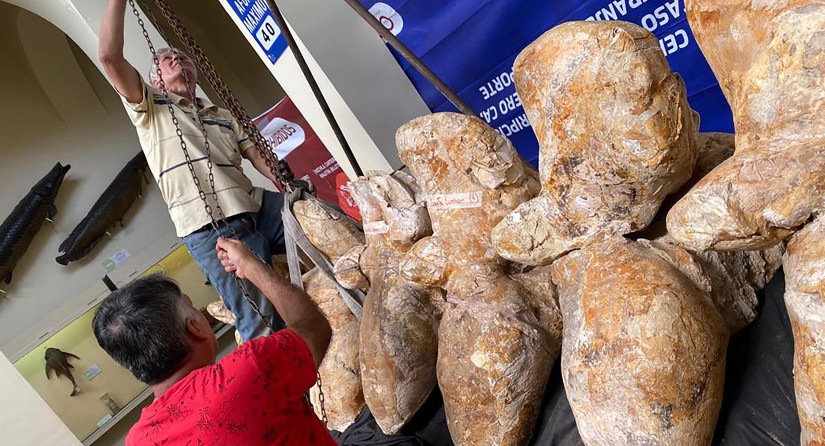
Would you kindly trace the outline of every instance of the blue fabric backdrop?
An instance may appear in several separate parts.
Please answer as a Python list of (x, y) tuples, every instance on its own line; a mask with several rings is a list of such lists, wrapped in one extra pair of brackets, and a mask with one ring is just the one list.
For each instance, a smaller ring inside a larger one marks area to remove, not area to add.
[[(403, 25), (398, 37), (492, 126), (510, 139), (525, 158), (535, 164), (538, 157), (538, 144), (518, 99), (512, 80), (512, 66), (515, 58), (526, 45), (557, 24), (573, 20), (625, 20), (643, 26), (656, 36), (673, 70), (681, 74), (686, 83), (691, 106), (702, 115), (701, 130), (733, 132), (731, 111), (712, 72), (694, 39), (686, 19), (683, 0), (459, 0), (385, 0), (376, 8), (386, 11), (388, 6), (397, 12)], [(397, 59), (432, 111), (455, 111), (454, 107), (396, 53)], [(375, 0), (359, 0), (366, 8), (376, 7)]]

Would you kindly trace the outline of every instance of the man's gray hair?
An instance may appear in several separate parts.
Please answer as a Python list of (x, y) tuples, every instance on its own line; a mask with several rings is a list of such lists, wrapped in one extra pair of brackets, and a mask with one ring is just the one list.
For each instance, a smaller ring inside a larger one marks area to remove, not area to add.
[(137, 379), (151, 385), (161, 382), (174, 374), (192, 352), (187, 329), (187, 321), (198, 316), (187, 304), (178, 285), (169, 279), (157, 274), (141, 278), (115, 291), (102, 302), (93, 319), (93, 330), (98, 343), (114, 360), (134, 374)]
[[(173, 47), (165, 47), (157, 50), (156, 53), (156, 58), (153, 58), (152, 64), (150, 69), (149, 74), (150, 83), (154, 83), (158, 78), (158, 64), (160, 59), (164, 54), (171, 53), (175, 53), (183, 56), (188, 59), (192, 60), (190, 56), (181, 50)], [(195, 66), (195, 74), (197, 77), (197, 66)]]

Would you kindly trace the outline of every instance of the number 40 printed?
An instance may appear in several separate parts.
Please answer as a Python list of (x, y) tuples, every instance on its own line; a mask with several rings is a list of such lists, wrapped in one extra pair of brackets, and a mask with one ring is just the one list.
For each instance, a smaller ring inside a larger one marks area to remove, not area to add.
[(256, 33), (256, 38), (265, 50), (269, 50), (279, 36), (280, 32), (272, 16), (267, 16)]

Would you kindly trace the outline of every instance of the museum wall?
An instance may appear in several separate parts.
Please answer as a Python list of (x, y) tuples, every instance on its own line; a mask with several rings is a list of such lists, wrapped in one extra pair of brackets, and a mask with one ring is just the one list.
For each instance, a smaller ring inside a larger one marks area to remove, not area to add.
[(80, 446), (80, 444), (66, 427), (16, 371), (6, 357), (0, 353), (0, 392), (3, 396), (6, 408), (0, 409), (0, 431), (3, 437), (3, 444), (18, 445)]
[[(146, 385), (138, 381), (125, 369), (117, 365), (99, 346), (89, 330), (94, 314), (92, 309), (74, 323), (15, 363), (15, 367), (29, 384), (77, 437), (81, 439), (85, 438), (97, 429), (96, 423), (109, 414), (108, 407), (98, 398), (105, 393), (121, 407), (125, 406), (142, 391), (146, 389)], [(53, 347), (80, 357), (69, 361), (74, 367), (72, 373), (81, 390), (76, 396), (70, 396), (72, 385), (68, 378), (51, 376), (49, 380), (44, 371), (44, 354), (47, 347)], [(83, 373), (95, 366), (100, 369), (100, 374), (90, 379)]]
[(59, 212), (53, 224), (46, 222), (15, 269), (11, 284), (3, 286), (7, 293), (0, 297), (0, 351), (9, 356), (16, 356), (30, 339), (18, 339), (25, 332), (33, 337), (66, 319), (78, 316), (83, 304), (66, 304), (78, 299), (105, 274), (102, 262), (122, 249), (136, 256), (149, 246), (149, 242), (173, 235), (173, 228), (159, 193), (151, 178), (143, 193), (126, 216), (125, 227), (111, 230), (112, 238), (104, 241), (87, 257), (66, 267), (55, 263), (59, 245), (85, 215), (125, 163), (140, 151), (136, 135), (118, 98), (97, 68), (60, 30), (32, 13), (0, 2), (0, 56), (5, 62), (0, 74), (0, 94), (4, 99), (0, 112), (0, 175), (3, 193), (0, 197), (0, 217), (5, 218), (38, 180), (57, 162), (71, 165), (55, 203)]

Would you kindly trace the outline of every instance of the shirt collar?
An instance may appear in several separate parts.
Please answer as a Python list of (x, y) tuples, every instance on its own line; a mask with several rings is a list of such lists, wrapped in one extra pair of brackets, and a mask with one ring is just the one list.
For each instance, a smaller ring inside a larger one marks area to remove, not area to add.
[[(200, 107), (201, 113), (206, 111), (214, 113), (218, 110), (218, 107), (212, 103), (209, 99), (201, 97), (197, 97), (196, 99)], [(190, 107), (192, 103), (187, 99), (173, 92), (168, 92), (171, 99), (176, 103), (181, 106)]]

